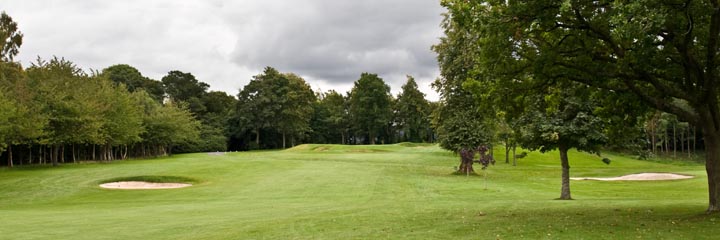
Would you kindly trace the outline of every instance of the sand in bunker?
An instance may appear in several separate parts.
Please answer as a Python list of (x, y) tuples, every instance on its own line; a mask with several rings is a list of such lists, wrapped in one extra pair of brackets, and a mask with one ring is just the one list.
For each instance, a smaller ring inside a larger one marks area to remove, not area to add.
[(669, 180), (686, 179), (693, 178), (693, 176), (683, 175), (671, 173), (641, 173), (637, 174), (633, 174), (616, 177), (601, 178), (597, 177), (580, 177), (570, 178), (573, 180), (589, 180), (610, 181), (648, 181), (665, 180)]
[(104, 188), (113, 189), (167, 189), (182, 188), (192, 186), (191, 184), (179, 183), (155, 183), (139, 181), (122, 181), (120, 182), (115, 182), (100, 184), (100, 187)]

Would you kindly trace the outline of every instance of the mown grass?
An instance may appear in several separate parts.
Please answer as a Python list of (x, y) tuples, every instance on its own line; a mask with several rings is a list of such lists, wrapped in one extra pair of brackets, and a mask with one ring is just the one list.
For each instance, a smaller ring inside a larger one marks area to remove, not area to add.
[[(224, 155), (186, 154), (161, 159), (121, 161), (110, 164), (67, 165), (56, 168), (40, 167), (0, 169), (0, 239), (377, 239), (696, 239), (714, 239), (720, 232), (718, 215), (703, 215), (707, 200), (705, 173), (702, 166), (641, 161), (618, 155), (608, 155), (613, 161), (607, 166), (597, 156), (574, 152), (570, 154), (571, 176), (613, 176), (643, 172), (672, 172), (697, 176), (688, 180), (642, 182), (572, 181), (572, 193), (575, 201), (558, 201), (560, 185), (560, 171), (557, 153), (530, 153), (514, 167), (504, 163), (503, 151), (496, 149), (497, 164), (486, 171), (488, 177), (451, 175), (458, 157), (433, 145), (399, 144), (380, 146), (304, 145), (284, 151), (229, 153)], [(134, 176), (170, 176), (180, 177), (195, 184), (191, 187), (178, 189), (121, 191), (98, 188), (97, 183)]]

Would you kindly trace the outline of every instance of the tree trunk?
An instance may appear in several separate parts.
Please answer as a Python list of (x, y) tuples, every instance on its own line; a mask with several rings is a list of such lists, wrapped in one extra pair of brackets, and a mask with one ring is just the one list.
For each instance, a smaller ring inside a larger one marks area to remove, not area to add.
[(284, 131), (282, 134), (282, 148), (285, 149), (286, 149), (286, 134)]
[(559, 199), (560, 200), (571, 200), (570, 184), (569, 173), (570, 168), (567, 154), (568, 150), (568, 147), (561, 144), (559, 147), (561, 164), (562, 168), (562, 180), (561, 195)]
[(509, 159), (510, 147), (508, 143), (506, 141), (505, 143), (505, 163), (508, 164), (509, 164)]
[(346, 140), (345, 139), (345, 132), (341, 132), (341, 144), (342, 144), (344, 145)]
[(474, 173), (473, 164), (472, 159), (468, 160), (466, 160), (461, 157), (461, 163), (458, 170), (458, 173), (466, 174)]
[(673, 123), (673, 158), (676, 158), (677, 156), (677, 138), (676, 125), (677, 124)]
[(656, 151), (657, 143), (656, 137), (655, 124), (653, 123), (651, 123), (651, 139), (652, 151), (653, 155), (656, 155)]
[(685, 131), (681, 130), (680, 135), (680, 144), (681, 156), (684, 153), (685, 149), (684, 143), (685, 137), (684, 132)]
[(72, 153), (72, 157), (73, 163), (76, 163), (76, 151), (75, 144), (72, 144), (72, 150), (71, 148)]
[(260, 131), (259, 128), (256, 128), (256, 137), (255, 141), (256, 143), (256, 147), (259, 148), (260, 135)]
[(58, 159), (59, 151), (59, 147), (57, 144), (52, 146), (52, 151), (51, 156), (52, 166), (58, 166)]
[(13, 167), (13, 163), (12, 150), (12, 144), (8, 145), (8, 167), (11, 168)]
[(711, 213), (720, 212), (720, 204), (718, 201), (718, 193), (720, 193), (720, 174), (717, 173), (720, 171), (720, 132), (716, 131), (711, 131), (711, 127), (705, 127), (703, 132), (705, 141), (706, 159), (706, 171), (708, 179), (709, 203), (707, 213)]
[(371, 130), (369, 130), (368, 133), (369, 138), (370, 142), (370, 145), (374, 145), (375, 143), (375, 137), (373, 135)]
[(693, 154), (695, 154), (697, 149), (697, 135), (696, 128), (697, 127), (693, 126), (693, 136), (692, 140), (693, 148)]

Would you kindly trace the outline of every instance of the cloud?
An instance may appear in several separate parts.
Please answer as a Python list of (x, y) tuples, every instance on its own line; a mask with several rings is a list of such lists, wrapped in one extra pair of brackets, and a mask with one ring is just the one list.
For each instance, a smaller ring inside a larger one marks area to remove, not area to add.
[(429, 0), (357, 1), (310, 0), (302, 1), (267, 0), (263, 1), (139, 1), (43, 1), (5, 0), (5, 9), (18, 23), (25, 36), (19, 59), (25, 64), (39, 56), (47, 59), (53, 55), (65, 57), (82, 67), (97, 69), (120, 63), (130, 64), (151, 78), (159, 79), (171, 70), (191, 71), (199, 80), (209, 83), (212, 89), (226, 91), (233, 95), (266, 66), (272, 66), (284, 72), (293, 72), (306, 78), (314, 88), (325, 90), (336, 89), (342, 92), (349, 90), (362, 72), (378, 73), (397, 92), (408, 74), (413, 75), (432, 100), (438, 95), (425, 86), (437, 76), (437, 64), (430, 48), (442, 33), (439, 26), (443, 10), (438, 2)]

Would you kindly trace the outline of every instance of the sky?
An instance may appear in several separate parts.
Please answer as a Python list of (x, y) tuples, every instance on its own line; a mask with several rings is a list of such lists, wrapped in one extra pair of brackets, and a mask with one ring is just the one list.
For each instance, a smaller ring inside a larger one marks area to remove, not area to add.
[(430, 49), (442, 35), (440, 24), (444, 10), (437, 0), (364, 0), (360, 1), (338, 0), (252, 0), (232, 1), (210, 0), (127, 0), (119, 1), (97, 0), (2, 0), (0, 8), (13, 18), (24, 35), (23, 44), (16, 59), (26, 66), (38, 58), (64, 57), (85, 70), (100, 70), (115, 64), (128, 64), (136, 68), (145, 76), (159, 80), (170, 71), (175, 70), (192, 73), (199, 80), (210, 84), (210, 90), (224, 91), (233, 96), (268, 65), (282, 72), (291, 72), (302, 76), (315, 91), (335, 90), (341, 93), (348, 92), (363, 72), (376, 73), (391, 87), (393, 95), (397, 95), (408, 74), (413, 76), (428, 100), (438, 100), (438, 95), (429, 85), (439, 74), (435, 53)]

